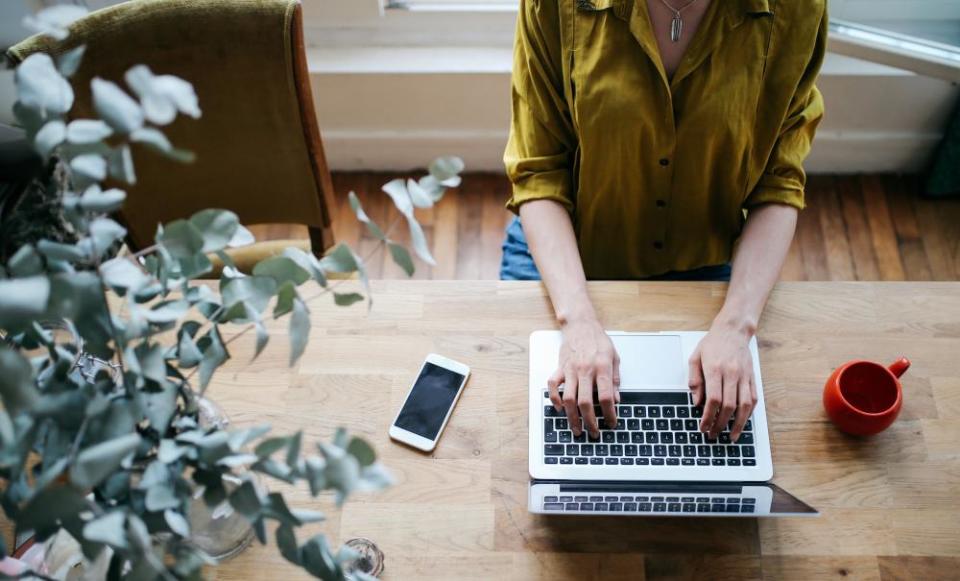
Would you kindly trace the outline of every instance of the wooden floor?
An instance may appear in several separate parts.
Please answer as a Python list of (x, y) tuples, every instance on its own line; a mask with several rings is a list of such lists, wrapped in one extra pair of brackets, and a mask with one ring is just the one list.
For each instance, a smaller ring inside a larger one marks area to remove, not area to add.
[[(784, 280), (960, 280), (960, 200), (927, 200), (919, 198), (920, 182), (915, 176), (849, 176), (813, 176), (808, 184), (807, 209), (802, 212), (796, 237), (782, 275)], [(438, 265), (431, 267), (418, 262), (415, 279), (497, 279), (503, 230), (512, 216), (502, 208), (510, 190), (506, 177), (489, 174), (469, 174), (459, 189), (451, 191), (437, 207), (419, 214)], [(398, 217), (380, 186), (398, 175), (394, 174), (365, 172), (334, 174), (335, 187), (341, 201), (335, 225), (337, 239), (351, 244), (361, 257), (369, 255), (377, 246), (354, 217), (345, 196), (355, 190), (370, 217), (385, 227)], [(382, 251), (371, 256), (367, 263), (372, 278), (404, 278), (404, 274)], [(278, 225), (254, 228), (257, 238), (306, 237), (306, 232)], [(398, 240), (408, 240), (402, 222), (391, 235)]]

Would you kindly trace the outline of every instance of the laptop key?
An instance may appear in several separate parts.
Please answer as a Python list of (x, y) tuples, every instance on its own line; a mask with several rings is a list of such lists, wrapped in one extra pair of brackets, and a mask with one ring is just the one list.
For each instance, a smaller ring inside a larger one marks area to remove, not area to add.
[(555, 503), (559, 501), (558, 497), (556, 496), (544, 496), (544, 502), (547, 503)]
[(644, 442), (644, 436), (643, 432), (632, 432), (631, 435), (631, 441), (636, 444), (639, 444)]
[(688, 436), (686, 432), (678, 432), (674, 434), (675, 442), (679, 444), (688, 444)]
[(681, 455), (681, 446), (677, 445), (672, 445), (668, 446), (668, 456), (679, 458)]
[(611, 444), (610, 447), (610, 456), (623, 456), (624, 452), (623, 445), (617, 444)]
[(603, 458), (597, 457), (592, 457), (594, 458), (590, 458), (590, 465), (602, 465), (603, 463)]
[(568, 443), (572, 442), (572, 433), (568, 431), (559, 432), (559, 443)]
[(594, 509), (594, 504), (589, 502), (585, 503), (580, 503), (580, 505), (579, 510), (584, 511), (593, 511)]
[(670, 425), (670, 429), (675, 432), (683, 431), (684, 427), (684, 421), (680, 419), (673, 419), (669, 421)]
[(555, 456), (549, 456), (544, 459), (544, 463), (547, 464), (558, 464), (558, 458)]
[(740, 450), (738, 446), (727, 446), (727, 456), (729, 457), (740, 458)]
[(650, 500), (655, 503), (658, 502), (664, 502), (665, 500), (665, 498), (661, 496), (655, 496), (650, 498)]
[(614, 432), (610, 431), (603, 431), (602, 434), (602, 441), (605, 443), (611, 443), (615, 442), (615, 436)]
[(677, 418), (686, 418), (690, 417), (690, 408), (686, 406), (678, 406), (677, 411)]
[(595, 439), (592, 435), (588, 434), (588, 438), (589, 442), (594, 443), (600, 442), (601, 437), (599, 433)]
[(695, 506), (697, 506), (697, 510), (695, 510), (699, 513), (703, 513), (710, 512), (710, 504), (705, 504), (699, 503)]
[(598, 502), (594, 504), (594, 510), (597, 511), (608, 511), (609, 509), (609, 504), (605, 502)]
[(552, 405), (544, 406), (544, 416), (548, 418), (553, 417), (559, 417), (563, 415), (562, 412), (557, 411)]
[(641, 445), (638, 447), (640, 456), (648, 457), (652, 456), (653, 452), (652, 446), (648, 445)]
[(574, 459), (576, 465), (585, 465), (589, 462), (588, 458), (582, 457), (577, 457)]
[(756, 504), (756, 499), (747, 497), (742, 499), (742, 504)]
[(723, 466), (725, 465), (725, 461), (724, 459), (714, 458), (711, 462), (712, 466)]
[(645, 407), (641, 406), (633, 406), (633, 416), (638, 418), (642, 418), (646, 417), (646, 411)]
[(582, 443), (586, 442), (587, 437), (585, 432), (581, 431), (580, 435), (575, 435), (573, 439), (573, 441), (578, 443)]
[(668, 418), (672, 418), (676, 416), (674, 407), (670, 406), (664, 406), (662, 409), (662, 413), (663, 417)]
[(710, 460), (706, 458), (697, 458), (696, 462), (698, 467), (699, 466), (709, 466), (710, 464)]
[(736, 458), (731, 458), (727, 460), (727, 465), (732, 466), (739, 466), (742, 464), (741, 463), (740, 459)]
[(719, 442), (722, 444), (727, 444), (731, 443), (731, 440), (729, 432), (724, 431), (726, 432), (722, 432), (719, 436)]
[(741, 434), (741, 435), (737, 443), (743, 445), (750, 445), (754, 443), (753, 433), (745, 432)]
[(586, 502), (590, 499), (586, 496), (575, 496), (573, 500), (576, 502)]
[(654, 444), (659, 443), (659, 438), (657, 432), (645, 432), (645, 442), (648, 444)]
[(745, 432), (748, 432), (752, 430), (752, 420), (748, 419), (744, 427)]
[(621, 444), (629, 443), (630, 439), (630, 433), (625, 431), (621, 431), (616, 433), (616, 441)]
[(685, 429), (689, 432), (698, 432), (699, 428), (697, 421), (693, 419), (684, 420)]
[(691, 413), (692, 417), (697, 418), (698, 418), (702, 417), (703, 413), (703, 408), (700, 406), (693, 406), (691, 409)]
[(634, 502), (628, 502), (623, 504), (623, 511), (628, 512), (633, 512), (637, 511), (638, 504)]
[(634, 465), (634, 458), (628, 457), (624, 457), (626, 458), (620, 458), (620, 464), (623, 465)]
[(754, 446), (743, 446), (739, 448), (743, 457), (748, 458), (752, 458), (756, 455)]
[(654, 420), (650, 419), (644, 419), (641, 421), (642, 429), (646, 431), (655, 430), (655, 424)]
[(660, 437), (661, 443), (670, 444), (674, 443), (673, 442), (673, 434), (669, 432), (664, 433), (660, 434)]
[(626, 425), (625, 420), (622, 419), (618, 419), (616, 425), (614, 429), (617, 430), (622, 430), (626, 429)]
[(557, 502), (551, 502), (547, 503), (545, 502), (543, 506), (544, 510), (551, 511), (562, 511), (564, 508), (564, 504)]
[(663, 457), (667, 456), (667, 447), (664, 445), (655, 445), (654, 448), (654, 455), (658, 457)]
[(659, 503), (654, 503), (653, 506), (653, 512), (665, 512), (667, 508), (667, 507), (666, 503), (661, 502)]
[(637, 466), (638, 465), (646, 466), (650, 464), (650, 459), (648, 458), (637, 458), (635, 462)]
[(637, 508), (638, 512), (651, 512), (652, 510), (652, 504), (650, 503), (639, 503)]
[(728, 513), (738, 513), (740, 512), (740, 508), (739, 504), (727, 504), (726, 507), (725, 511)]
[(548, 444), (544, 446), (544, 454), (547, 456), (559, 456), (564, 454), (565, 447), (563, 445), (555, 444)]
[(557, 442), (557, 438), (558, 436), (556, 432), (552, 431), (548, 432), (545, 432), (544, 437), (544, 441), (546, 442), (553, 443)]
[(660, 407), (656, 406), (648, 406), (648, 417), (653, 418), (657, 418), (661, 417)]
[(605, 496), (603, 501), (610, 502), (615, 502), (619, 500), (619, 496)]
[(583, 456), (594, 456), (594, 445), (590, 444), (581, 444), (580, 447), (580, 454)]
[(672, 466), (674, 466), (679, 465), (680, 461), (678, 458), (667, 458), (666, 460), (666, 464)]
[(628, 419), (627, 422), (627, 429), (633, 431), (640, 430), (640, 419)]
[(566, 446), (566, 456), (579, 456), (579, 446), (575, 444), (570, 444)]
[(682, 511), (685, 513), (691, 513), (696, 511), (696, 505), (693, 503), (684, 503), (682, 506)]
[(602, 502), (603, 500), (603, 496), (599, 495), (593, 495), (589, 497), (589, 501), (592, 502)]
[(613, 512), (620, 512), (624, 511), (624, 504), (620, 502), (611, 502), (609, 510)]
[(668, 511), (671, 512), (681, 512), (681, 504), (679, 503), (669, 503), (668, 506)]
[(695, 459), (693, 458), (685, 458), (681, 459), (681, 464), (685, 466), (691, 466), (695, 465)]
[(682, 448), (682, 452), (684, 457), (696, 457), (696, 447), (692, 445), (684, 445)]
[(699, 457), (707, 458), (711, 457), (711, 448), (706, 445), (699, 445), (695, 448), (697, 448), (697, 452)]
[(691, 432), (687, 434), (691, 444), (703, 444), (703, 437), (702, 433), (698, 432)]
[(634, 444), (629, 444), (624, 446), (626, 456), (638, 456), (638, 446)]
[(628, 418), (632, 416), (632, 406), (618, 406), (618, 412), (619, 416), (624, 418)]
[(755, 506), (753, 505), (743, 505), (739, 508), (741, 509), (741, 513), (754, 513), (755, 511)]
[(744, 459), (742, 462), (743, 466), (756, 466), (756, 460), (754, 459)]
[(666, 431), (670, 429), (669, 424), (669, 420), (665, 419), (659, 419), (655, 421), (656, 429), (659, 431)]
[(563, 465), (569, 465), (573, 464), (573, 458), (569, 457), (561, 457), (560, 460), (560, 464)]
[(596, 444), (594, 447), (594, 451), (596, 456), (609, 456), (609, 449), (608, 445), (604, 444)]
[(721, 445), (713, 445), (712, 448), (712, 453), (714, 457), (722, 458), (726, 456), (726, 447)]
[(651, 464), (654, 465), (661, 466), (665, 464), (665, 462), (663, 458), (652, 458), (651, 460)]
[(619, 459), (614, 457), (607, 457), (605, 458), (604, 459), (605, 465), (618, 465), (619, 463)]
[(568, 511), (575, 511), (579, 509), (579, 503), (572, 502), (574, 503), (569, 503), (565, 504), (565, 510)]

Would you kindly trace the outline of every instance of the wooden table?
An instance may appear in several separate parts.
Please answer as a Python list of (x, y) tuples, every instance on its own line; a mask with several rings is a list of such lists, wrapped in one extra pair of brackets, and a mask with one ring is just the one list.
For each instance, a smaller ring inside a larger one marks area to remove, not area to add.
[[(375, 304), (368, 316), (361, 305), (342, 310), (321, 299), (311, 304), (313, 331), (307, 354), (295, 369), (288, 369), (284, 325), (275, 323), (272, 344), (255, 364), (248, 363), (253, 339), (234, 342), (232, 362), (219, 374), (209, 392), (232, 416), (236, 426), (270, 421), (279, 433), (303, 429), (308, 441), (327, 438), (341, 425), (371, 440), (398, 484), (383, 493), (354, 498), (319, 527), (339, 541), (362, 535), (375, 541), (386, 554), (386, 579), (649, 579), (702, 577), (714, 579), (939, 579), (960, 577), (960, 283), (785, 283), (775, 289), (761, 324), (760, 345), (775, 464), (775, 482), (821, 510), (821, 518), (749, 519), (546, 517), (527, 514), (527, 349), (529, 332), (555, 326), (544, 290), (533, 283), (383, 281), (374, 284)], [(889, 362), (903, 353), (914, 362), (904, 379), (905, 403), (899, 421), (885, 433), (867, 440), (843, 436), (827, 420), (820, 404), (823, 381), (834, 367), (854, 357)], [(711, 283), (591, 283), (591, 293), (606, 328), (636, 331), (703, 330), (721, 305), (726, 285)], [(389, 441), (386, 431), (425, 354), (435, 351), (471, 365), (474, 373), (435, 453), (426, 456)], [(273, 547), (255, 546), (209, 574), (217, 579), (290, 579), (298, 576)], [(330, 510), (330, 501), (293, 493), (298, 506)]]

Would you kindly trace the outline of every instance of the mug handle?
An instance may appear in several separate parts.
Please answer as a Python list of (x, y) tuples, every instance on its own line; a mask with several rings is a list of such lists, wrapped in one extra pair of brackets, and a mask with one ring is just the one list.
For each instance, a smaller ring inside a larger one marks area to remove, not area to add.
[(900, 357), (890, 365), (888, 369), (899, 379), (907, 370), (911, 364), (910, 360), (905, 357)]

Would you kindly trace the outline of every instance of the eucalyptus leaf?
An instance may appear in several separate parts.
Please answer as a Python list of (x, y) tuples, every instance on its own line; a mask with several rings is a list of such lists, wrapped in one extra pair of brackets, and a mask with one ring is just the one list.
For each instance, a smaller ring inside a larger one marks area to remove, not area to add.
[(405, 216), (409, 217), (413, 215), (413, 203), (403, 180), (401, 179), (396, 179), (389, 182), (382, 187), (382, 190), (389, 195), (398, 211)]
[(294, 366), (306, 350), (311, 324), (309, 315), (309, 311), (303, 301), (298, 298), (294, 299), (292, 315), (290, 320), (289, 331), (291, 345), (290, 362), (290, 367)]
[(331, 251), (320, 260), (320, 265), (324, 270), (333, 272), (344, 273), (353, 272), (358, 270), (359, 266), (357, 258), (350, 248), (344, 244), (340, 244)]
[(29, 244), (25, 244), (19, 248), (9, 260), (6, 266), (13, 277), (27, 277), (37, 275), (43, 273), (43, 263), (40, 256), (35, 247)]
[(90, 239), (93, 245), (91, 252), (92, 254), (101, 255), (126, 236), (127, 230), (112, 219), (104, 217), (95, 218), (89, 225)]
[(145, 115), (150, 122), (159, 125), (166, 125), (174, 120), (178, 112), (185, 114), (196, 119), (201, 116), (198, 99), (193, 87), (190, 83), (172, 75), (154, 75), (146, 65), (136, 65), (127, 71), (124, 78), (140, 99)]
[[(5, 410), (13, 414), (34, 408), (40, 401), (38, 392), (33, 382), (33, 371), (29, 362), (19, 353), (1, 344), (0, 345), (0, 395)], [(7, 300), (3, 290), (4, 281), (0, 281), (0, 306)]]
[(107, 161), (103, 156), (96, 154), (84, 154), (73, 158), (69, 164), (72, 171), (89, 182), (99, 182), (104, 180), (107, 175)]
[(208, 253), (226, 248), (233, 238), (239, 226), (239, 221), (236, 214), (227, 210), (208, 209), (196, 213), (190, 218), (190, 222), (201, 234), (204, 242), (202, 251)]
[(115, 188), (104, 191), (97, 185), (91, 185), (83, 194), (80, 198), (78, 204), (81, 209), (91, 212), (109, 213), (119, 209), (122, 205), (126, 198), (126, 192)]
[(125, 526), (126, 518), (124, 511), (120, 510), (116, 510), (108, 513), (85, 524), (83, 528), (83, 535), (86, 540), (106, 544), (121, 550), (128, 548)]
[(238, 512), (251, 521), (258, 519), (264, 502), (253, 483), (249, 480), (245, 480), (230, 494), (229, 499), (230, 505)]
[(421, 260), (430, 265), (435, 265), (436, 263), (429, 249), (425, 234), (416, 219), (411, 216), (407, 220), (414, 250)]
[(144, 287), (151, 282), (151, 278), (127, 258), (115, 258), (106, 262), (100, 267), (100, 271), (105, 283), (111, 287), (126, 292), (135, 292)]
[(85, 494), (71, 487), (62, 485), (54, 485), (46, 488), (38, 492), (29, 502), (20, 513), (17, 523), (22, 530), (32, 530), (47, 529), (56, 523), (75, 516), (89, 507), (85, 498)]
[(429, 208), (434, 205), (434, 201), (429, 192), (422, 188), (420, 184), (412, 179), (407, 179), (407, 191), (414, 206), (418, 208)]
[(62, 144), (67, 138), (67, 127), (63, 121), (56, 119), (45, 124), (36, 134), (34, 138), (34, 149), (38, 154), (44, 158), (48, 158), (58, 146)]
[(131, 185), (136, 183), (137, 179), (134, 167), (131, 148), (126, 144), (115, 149), (111, 150), (107, 157), (109, 174), (113, 179), (121, 181)]
[(91, 82), (94, 108), (99, 116), (115, 131), (122, 134), (128, 134), (144, 126), (144, 114), (139, 104), (118, 86), (114, 83), (100, 78), (94, 78)]
[(187, 333), (181, 332), (179, 336), (177, 357), (178, 355), (179, 366), (184, 369), (189, 369), (197, 366), (202, 361), (203, 357), (201, 352), (191, 336)]
[(96, 120), (78, 119), (70, 123), (66, 128), (66, 139), (70, 142), (76, 144), (88, 144), (100, 142), (113, 134), (112, 130), (104, 121)]
[(88, 12), (85, 7), (67, 4), (51, 6), (33, 15), (29, 15), (23, 19), (23, 25), (34, 32), (47, 35), (57, 40), (64, 40), (69, 36), (68, 27), (74, 22), (84, 17)]
[(233, 237), (228, 243), (228, 248), (234, 248), (247, 246), (252, 244), (255, 242), (255, 238), (251, 232), (247, 228), (240, 224), (239, 223), (237, 229)]
[(179, 259), (192, 257), (204, 249), (204, 235), (193, 223), (181, 219), (170, 223), (164, 227), (162, 232), (157, 238), (157, 242), (163, 245), (173, 257)]
[(206, 388), (216, 369), (228, 359), (229, 355), (221, 339), (218, 327), (215, 325), (208, 333), (205, 337), (206, 342), (200, 341), (203, 345), (203, 359), (199, 365), (199, 377), (202, 390)]
[(290, 562), (300, 567), (301, 563), (300, 551), (297, 542), (293, 527), (287, 526), (279, 526), (276, 531), (276, 542), (282, 556)]
[(95, 486), (118, 467), (123, 459), (132, 453), (140, 445), (140, 435), (132, 433), (84, 449), (77, 456), (76, 462), (70, 468), (70, 480), (81, 489), (87, 489)]
[(171, 531), (183, 538), (190, 538), (190, 528), (187, 520), (181, 513), (169, 509), (164, 511), (164, 518)]
[(51, 291), (51, 286), (48, 278), (41, 276), (35, 276), (26, 278), (0, 280), (0, 328), (10, 329), (15, 328), (22, 328), (32, 321), (41, 318), (46, 311)]
[[(461, 158), (455, 157), (442, 157), (433, 161), (428, 168), (429, 173), (441, 183), (448, 182), (458, 177), (465, 170), (465, 165)], [(458, 182), (450, 187), (454, 187), (460, 183)]]
[(272, 278), (276, 283), (278, 287), (288, 282), (292, 282), (294, 285), (299, 286), (311, 278), (310, 273), (289, 257), (285, 256), (275, 256), (264, 259), (255, 265), (253, 271), (253, 276), (262, 276)]
[(56, 58), (56, 64), (59, 71), (63, 76), (69, 78), (73, 76), (79, 68), (87, 46), (82, 45), (63, 53)]
[(361, 467), (365, 467), (374, 463), (376, 459), (376, 455), (372, 447), (363, 439), (357, 437), (353, 437), (350, 442), (347, 448), (347, 452), (356, 458)]
[(352, 190), (348, 195), (348, 198), (350, 205), (359, 221), (365, 225), (372, 236), (377, 239), (381, 240), (385, 240), (385, 235), (380, 227), (376, 223), (371, 220), (362, 207), (360, 200)]
[(260, 355), (267, 345), (269, 340), (269, 335), (265, 326), (260, 320), (255, 323), (256, 338), (255, 353), (253, 359), (256, 359)]
[(348, 293), (340, 293), (334, 292), (334, 300), (336, 305), (344, 307), (347, 307), (364, 300), (363, 295), (354, 292)]
[(405, 247), (399, 244), (393, 242), (389, 242), (388, 246), (391, 256), (394, 262), (403, 269), (407, 276), (412, 276), (416, 270), (412, 259), (409, 253)]
[(169, 484), (156, 484), (148, 489), (145, 496), (145, 506), (149, 511), (154, 512), (162, 511), (179, 507), (182, 502)]
[(15, 74), (15, 80), (17, 88), (18, 103), (43, 119), (53, 116), (65, 115), (72, 107), (74, 100), (74, 93), (69, 83), (59, 72), (50, 56), (40, 51), (27, 57), (17, 68)]
[(277, 290), (277, 284), (273, 278), (258, 276), (251, 276), (240, 278), (231, 279), (222, 284), (221, 293), (224, 306), (229, 308), (240, 303), (249, 303), (254, 309), (257, 314), (262, 313)]

